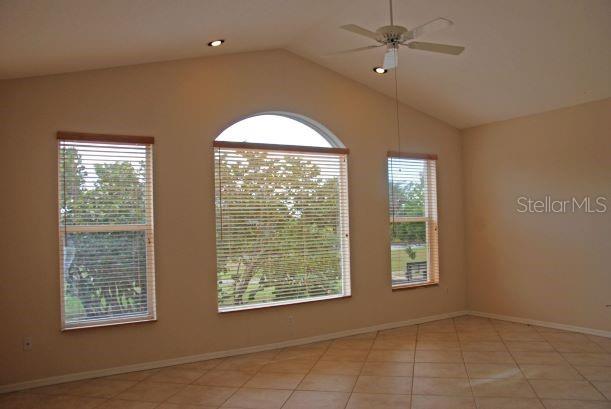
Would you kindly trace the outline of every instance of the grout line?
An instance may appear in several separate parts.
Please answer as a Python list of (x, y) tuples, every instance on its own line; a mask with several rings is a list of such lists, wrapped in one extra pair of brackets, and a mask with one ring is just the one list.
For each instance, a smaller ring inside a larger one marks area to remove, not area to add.
[[(480, 408), (480, 405), (473, 392), (473, 388), (471, 380), (471, 378), (467, 369), (466, 362), (465, 360), (464, 362), (464, 353), (463, 355), (463, 359), (465, 367), (465, 369), (467, 372), (468, 381), (472, 391), (474, 402), (474, 404), (476, 408)], [(489, 319), (485, 319), (492, 327), (495, 331), (496, 334), (496, 330), (492, 323), (491, 323)], [(461, 355), (463, 350), (462, 344), (459, 336), (459, 343), (461, 351)], [(499, 334), (497, 332), (497, 337), (498, 335), (500, 339), (501, 338)]]
[[(592, 388), (596, 391), (606, 400), (608, 400), (605, 394), (597, 388), (595, 384), (586, 377), (571, 363), (564, 357), (563, 353), (556, 348), (553, 343), (547, 340), (541, 333), (542, 331), (535, 329), (539, 335), (541, 335), (552, 348), (557, 353), (567, 362), (567, 364), (583, 377), (583, 381), (584, 380), (589, 383)], [(585, 334), (581, 334), (585, 336), (588, 341), (590, 341)], [(561, 332), (565, 332), (567, 331), (558, 330)], [(571, 333), (576, 333), (574, 332), (568, 332)]]
[[(322, 353), (315, 361), (311, 368), (310, 368), (302, 378), (295, 388), (292, 389), (289, 395), (286, 400), (285, 400), (281, 406), (281, 409), (284, 408), (294, 394), (298, 389), (297, 389), (299, 386), (303, 381), (311, 372), (318, 362), (320, 362), (323, 356), (324, 356), (331, 346), (335, 340), (331, 340)], [(321, 342), (325, 342), (327, 341), (323, 341)]]
[[(509, 352), (509, 351), (503, 339), (492, 322), (491, 321), (491, 320), (486, 318), (487, 322), (491, 325), (494, 331), (499, 338), (503, 344), (507, 352)], [(479, 404), (477, 398), (476, 400), (474, 395), (474, 399), (476, 408), (479, 408)], [(471, 386), (471, 380), (471, 376), (470, 378), (468, 371), (467, 373), (468, 378), (469, 376), (469, 382)], [(517, 367), (517, 362), (515, 362), (515, 360), (512, 355), (512, 358)], [(461, 345), (461, 352), (462, 350), (462, 343)], [(466, 364), (465, 362), (465, 366), (466, 368)]]
[[(209, 370), (205, 370), (202, 374), (202, 375), (196, 378), (190, 382), (186, 384), (184, 384), (185, 386), (181, 389), (175, 393), (169, 396), (158, 405), (156, 406), (159, 406), (164, 403), (168, 402), (169, 400), (170, 399), (180, 393), (186, 389), (187, 385), (193, 385), (194, 382), (202, 376), (206, 374)], [(175, 367), (171, 367), (169, 368), (173, 368)]]
[(477, 401), (474, 394), (473, 389), (471, 382), (470, 376), (469, 375), (464, 357), (462, 344), (458, 333), (455, 322), (455, 318), (452, 318), (452, 321), (457, 339), (460, 354), (465, 372), (467, 376), (467, 380), (471, 394), (474, 406), (477, 408), (478, 406)]
[(420, 325), (416, 325), (416, 334), (414, 348), (414, 356), (412, 366), (412, 383), (411, 387), (410, 404), (410, 409), (414, 409), (414, 389), (415, 373), (416, 355), (418, 350), (418, 346), (420, 331)]
[[(579, 371), (577, 367), (576, 367), (565, 358), (562, 352), (557, 349), (552, 342), (549, 341), (540, 333), (545, 331), (542, 331), (539, 330), (535, 329), (546, 341), (566, 362), (572, 368), (587, 382), (606, 400), (608, 400), (605, 394), (597, 388), (595, 384), (586, 377)], [(590, 341), (586, 334), (581, 334), (585, 336), (588, 341)], [(567, 331), (558, 330), (561, 332), (565, 332)], [(576, 333), (574, 332), (568, 332), (571, 333)]]
[(555, 329), (563, 332), (578, 333), (578, 334), (598, 336), (604, 338), (611, 339), (611, 331), (602, 330), (559, 323), (546, 321), (542, 321), (526, 318), (489, 313), (473, 310), (467, 310), (464, 315), (466, 315), (492, 319), (499, 321), (523, 324), (528, 326)]
[(456, 326), (456, 321), (455, 323), (456, 318), (452, 318), (453, 322), (456, 333), (457, 338), (460, 352), (464, 369), (467, 377), (467, 382), (468, 382), (471, 393), (471, 395), (475, 409), (476, 408), (480, 407), (479, 406), (473, 391), (473, 388), (471, 382), (471, 378), (470, 378), (463, 352), (463, 346), (459, 335)]
[[(236, 390), (227, 397), (219, 407), (220, 408), (225, 404), (235, 395), (242, 389), (244, 388), (246, 384), (256, 377), (267, 364), (278, 362), (275, 358), (279, 355), (281, 351), (285, 350), (287, 348), (279, 348), (271, 360), (262, 365), (240, 386), (236, 387)], [(244, 354), (243, 358), (249, 355), (253, 355), (260, 354), (266, 352), (271, 352), (276, 350), (270, 350), (268, 351), (264, 351), (256, 352), (249, 354)], [(274, 389), (272, 388), (260, 388), (263, 389)], [(287, 397), (287, 402), (290, 397), (290, 394), (288, 399)], [(258, 389), (256, 388), (250, 388), (253, 389)], [(231, 357), (228, 358), (231, 359)], [(285, 402), (284, 401), (283, 406)]]
[[(507, 351), (514, 361), (520, 372), (526, 381), (527, 383), (534, 393), (536, 398), (540, 402), (541, 406), (545, 408), (543, 401), (530, 381), (530, 380), (523, 371), (521, 364), (517, 360), (512, 352), (508, 347), (502, 335), (495, 325), (492, 324), (497, 334), (501, 340)], [(529, 324), (523, 324), (517, 323), (520, 325), (524, 325), (531, 328), (533, 327)], [(542, 335), (537, 331), (535, 327), (535, 331), (540, 335)], [(549, 344), (543, 336), (544, 340)], [(529, 340), (525, 342), (530, 342)], [(517, 352), (519, 351), (514, 351)]]
[(353, 386), (354, 387), (352, 387), (345, 405), (344, 404), (344, 409), (346, 408), (349, 403), (351, 399), (359, 379), (362, 375), (363, 370), (365, 366), (368, 361), (369, 356), (378, 337), (379, 333), (379, 331), (375, 331), (375, 337), (374, 337), (372, 342), (367, 351), (368, 351), (365, 360), (362, 364)]
[[(164, 400), (160, 402), (155, 408), (160, 406), (165, 403), (170, 403), (169, 401), (171, 398), (184, 391), (188, 385), (194, 385), (195, 380), (196, 381), (212, 370), (217, 369), (221, 364), (227, 360), (226, 358), (216, 358), (219, 359), (219, 364), (215, 366), (204, 371), (201, 376), (200, 376), (189, 383), (185, 384), (183, 388), (175, 393), (169, 396)], [(264, 365), (253, 373), (248, 380), (243, 383), (242, 386), (236, 387), (236, 390), (227, 397), (219, 407), (223, 405), (233, 396), (249, 381), (257, 374)], [(241, 357), (245, 357), (251, 354), (242, 354)], [(169, 366), (171, 367), (162, 368), (161, 370), (168, 368), (173, 368), (176, 366)], [(219, 387), (211, 385), (200, 385), (202, 386)], [(177, 366), (186, 365), (184, 364), (179, 364)], [(141, 381), (141, 382), (145, 381), (148, 377)], [(226, 386), (220, 386), (220, 387), (224, 387), (231, 388)], [(247, 372), (245, 371), (241, 371), (237, 370), (240, 372)], [(235, 356), (240, 358), (240, 355)], [(256, 354), (259, 352), (256, 352), (252, 354)]]
[(410, 398), (410, 409), (413, 408), (414, 402), (413, 404), (414, 388), (415, 370), (416, 360), (416, 356), (418, 348), (418, 343), (420, 328), (420, 324), (416, 325), (416, 331), (414, 343), (414, 352), (412, 366), (411, 384), (410, 393), (411, 391)]

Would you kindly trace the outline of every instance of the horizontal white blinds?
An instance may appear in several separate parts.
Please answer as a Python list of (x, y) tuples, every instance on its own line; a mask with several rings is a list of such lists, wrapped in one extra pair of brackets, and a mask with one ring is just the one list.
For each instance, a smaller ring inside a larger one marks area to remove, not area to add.
[(402, 155), (388, 157), (389, 206), (391, 247), (391, 269), (393, 286), (405, 286), (437, 283), (439, 279), (438, 246), (437, 196), (436, 181), (436, 159), (417, 156)]
[(147, 143), (128, 143), (63, 139), (60, 134), (59, 147), (59, 201), (60, 263), (62, 286), (63, 328), (92, 326), (153, 319), (155, 314), (154, 287), (154, 259), (152, 169), (152, 145)]
[(215, 147), (217, 268), (219, 312), (339, 297), (350, 295), (348, 203), (347, 196), (347, 158), (345, 154), (264, 149)]

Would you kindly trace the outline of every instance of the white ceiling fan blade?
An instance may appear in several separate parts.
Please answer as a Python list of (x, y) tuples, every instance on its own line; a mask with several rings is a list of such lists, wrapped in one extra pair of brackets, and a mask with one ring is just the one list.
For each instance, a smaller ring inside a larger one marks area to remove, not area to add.
[(424, 42), (411, 42), (407, 44), (401, 44), (413, 49), (419, 50), (454, 55), (459, 55), (464, 51), (465, 47), (459, 46), (441, 44)]
[(443, 18), (438, 18), (423, 24), (409, 31), (408, 39), (414, 39), (426, 34), (427, 34), (447, 28), (453, 25), (453, 21)]
[(383, 68), (387, 70), (396, 68), (398, 64), (397, 51), (396, 49), (392, 48), (391, 48), (384, 54)]
[(374, 32), (354, 24), (347, 24), (349, 25), (344, 25), (339, 28), (343, 29), (359, 35), (367, 37), (376, 41), (378, 41), (378, 34)]
[(327, 56), (340, 55), (355, 52), (378, 48), (378, 47), (382, 47), (384, 45), (370, 45), (372, 46), (368, 46), (351, 49), (345, 50), (340, 51), (327, 54), (325, 55)]

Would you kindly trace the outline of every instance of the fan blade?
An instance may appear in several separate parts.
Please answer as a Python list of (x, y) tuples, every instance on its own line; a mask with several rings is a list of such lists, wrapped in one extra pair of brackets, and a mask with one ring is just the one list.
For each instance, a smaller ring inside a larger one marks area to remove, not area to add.
[(464, 51), (465, 47), (459, 46), (441, 44), (424, 42), (411, 42), (407, 44), (401, 44), (413, 49), (441, 53), (453, 55), (459, 55)]
[(339, 55), (349, 53), (362, 51), (366, 50), (373, 49), (384, 46), (382, 45), (371, 45), (373, 46), (368, 46), (345, 50), (340, 51), (327, 54), (325, 55), (328, 56)]
[(344, 25), (340, 27), (340, 28), (351, 32), (360, 35), (367, 37), (376, 41), (378, 41), (378, 34), (357, 25), (351, 24), (347, 24), (349, 25)]
[(397, 54), (397, 50), (395, 49), (390, 49), (384, 54), (383, 68), (387, 70), (396, 68), (398, 64)]
[(452, 26), (454, 23), (450, 20), (443, 18), (438, 18), (423, 24), (409, 31), (408, 39), (414, 39), (426, 34), (427, 34)]

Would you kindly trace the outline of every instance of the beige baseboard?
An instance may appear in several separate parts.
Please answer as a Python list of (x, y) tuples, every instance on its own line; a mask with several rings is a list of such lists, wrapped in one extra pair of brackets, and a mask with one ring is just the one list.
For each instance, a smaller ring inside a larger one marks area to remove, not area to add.
[(119, 374), (129, 372), (153, 369), (205, 360), (232, 356), (294, 346), (340, 338), (370, 332), (417, 324), (465, 315), (468, 311), (456, 311), (454, 312), (412, 319), (404, 321), (393, 322), (343, 331), (325, 334), (317, 336), (261, 345), (223, 351), (219, 351), (164, 360), (148, 362), (130, 365), (56, 376), (10, 384), (0, 385), (0, 393), (15, 391), (56, 384)]
[(471, 315), (519, 323), (527, 324), (556, 329), (576, 332), (604, 337), (611, 338), (611, 331), (601, 330), (558, 323), (544, 321), (540, 321), (532, 319), (517, 317), (495, 314), (471, 310), (470, 310), (465, 313)]

